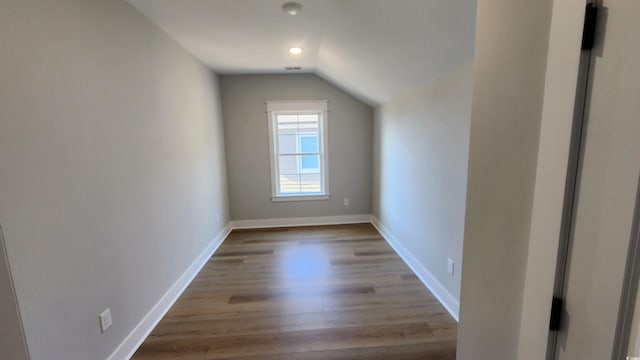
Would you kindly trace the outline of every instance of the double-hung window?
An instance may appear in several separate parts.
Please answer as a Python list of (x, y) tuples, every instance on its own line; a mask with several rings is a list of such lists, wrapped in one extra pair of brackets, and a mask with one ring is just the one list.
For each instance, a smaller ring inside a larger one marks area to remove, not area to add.
[(272, 190), (272, 201), (315, 200), (329, 199), (327, 161), (327, 101), (266, 101), (267, 109), (270, 140)]

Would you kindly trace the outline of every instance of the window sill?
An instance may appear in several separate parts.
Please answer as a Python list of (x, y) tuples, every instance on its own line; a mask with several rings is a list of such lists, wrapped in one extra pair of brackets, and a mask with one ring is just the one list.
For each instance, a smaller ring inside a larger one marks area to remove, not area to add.
[(318, 195), (288, 195), (272, 196), (272, 202), (282, 202), (303, 201), (326, 200), (330, 199), (330, 194), (320, 194)]

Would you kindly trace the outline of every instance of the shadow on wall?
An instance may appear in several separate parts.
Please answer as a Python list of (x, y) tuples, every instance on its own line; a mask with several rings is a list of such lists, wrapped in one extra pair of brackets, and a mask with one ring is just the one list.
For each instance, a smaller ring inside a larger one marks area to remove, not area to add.
[(29, 358), (25, 341), (24, 335), (16, 298), (7, 254), (3, 234), (2, 227), (0, 224), (0, 350), (3, 358), (15, 360), (26, 360)]

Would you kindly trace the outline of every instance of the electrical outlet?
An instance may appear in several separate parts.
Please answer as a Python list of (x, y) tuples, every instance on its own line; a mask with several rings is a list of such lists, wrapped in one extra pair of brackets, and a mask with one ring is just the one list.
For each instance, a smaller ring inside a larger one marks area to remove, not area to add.
[(455, 262), (450, 258), (448, 258), (447, 268), (447, 272), (452, 276), (454, 275)]
[(110, 308), (108, 308), (99, 315), (100, 329), (103, 334), (112, 324), (112, 320), (110, 310)]
[(348, 206), (350, 205), (350, 201), (349, 198), (344, 198), (344, 206)]

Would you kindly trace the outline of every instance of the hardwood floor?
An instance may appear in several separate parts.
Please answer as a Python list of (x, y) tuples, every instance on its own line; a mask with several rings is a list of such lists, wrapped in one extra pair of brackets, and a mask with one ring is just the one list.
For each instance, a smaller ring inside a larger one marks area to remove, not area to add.
[(133, 359), (228, 359), (245, 360), (254, 359), (277, 360), (390, 359), (399, 360), (422, 359), (455, 359), (456, 323), (452, 318), (370, 224), (355, 224), (348, 225), (287, 228), (233, 231), (167, 314), (135, 353)]

